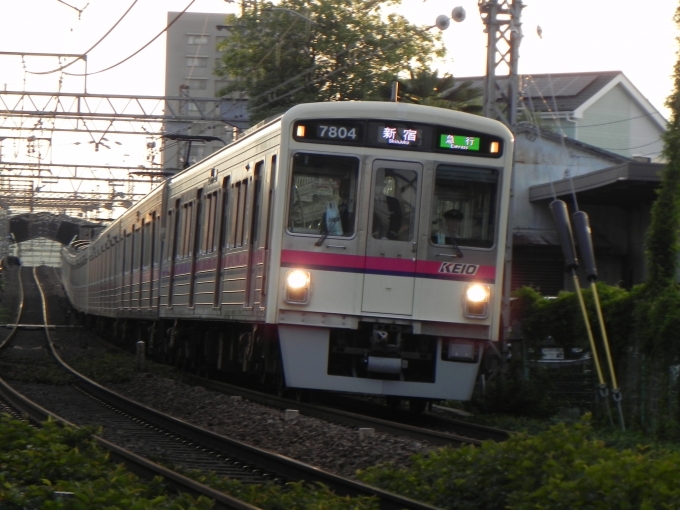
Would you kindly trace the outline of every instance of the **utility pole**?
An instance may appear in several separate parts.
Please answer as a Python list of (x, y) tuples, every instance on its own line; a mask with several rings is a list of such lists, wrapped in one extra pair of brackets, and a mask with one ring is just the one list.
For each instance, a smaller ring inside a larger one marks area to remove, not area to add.
[(485, 83), (483, 115), (501, 121), (513, 132), (516, 123), (519, 92), (519, 76), (518, 71), (519, 49), (522, 37), (521, 24), (521, 12), (524, 7), (521, 0), (480, 0), (479, 8), (482, 19), (486, 26), (485, 31), (488, 35), (487, 52), (487, 63)]
[[(484, 31), (488, 34), (487, 53), (487, 64), (484, 93), (483, 116), (502, 121), (514, 134), (517, 120), (519, 93), (519, 75), (518, 71), (519, 49), (522, 37), (521, 22), (522, 0), (479, 0), (480, 15), (486, 27)], [(511, 313), (510, 304), (513, 245), (514, 171), (514, 160), (510, 182), (510, 197), (508, 209), (508, 220), (504, 261), (504, 275), (502, 301), (501, 333), (503, 354), (501, 364), (508, 358), (508, 341), (512, 335)]]

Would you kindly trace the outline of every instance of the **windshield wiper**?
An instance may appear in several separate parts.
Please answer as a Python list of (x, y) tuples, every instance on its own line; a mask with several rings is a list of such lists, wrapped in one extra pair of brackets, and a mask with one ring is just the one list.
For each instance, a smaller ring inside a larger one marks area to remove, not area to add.
[(457, 256), (461, 258), (464, 256), (462, 251), (459, 246), (456, 242), (454, 237), (451, 237), (451, 241), (457, 253)]

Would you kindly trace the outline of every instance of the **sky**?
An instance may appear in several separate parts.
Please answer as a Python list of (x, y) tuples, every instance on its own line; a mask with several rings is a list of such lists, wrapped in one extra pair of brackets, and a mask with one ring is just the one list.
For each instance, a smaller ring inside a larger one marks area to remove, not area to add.
[[(521, 74), (602, 71), (621, 70), (645, 97), (668, 119), (664, 103), (672, 88), (671, 76), (676, 59), (678, 31), (672, 19), (679, 0), (647, 0), (643, 2), (628, 0), (524, 0), (525, 6), (522, 17), (524, 35), (520, 48), (519, 70)], [(26, 73), (54, 69), (59, 64), (55, 57), (20, 57), (0, 54), (0, 86), (6, 90), (90, 92), (91, 93), (163, 96), (165, 41), (163, 35), (130, 60), (106, 72), (95, 73), (124, 59), (146, 44), (165, 27), (168, 11), (182, 11), (192, 0), (138, 0), (126, 17), (88, 56), (88, 78), (66, 77), (60, 82), (58, 73), (42, 76)], [(102, 37), (132, 4), (134, 0), (0, 0), (0, 52), (53, 53), (83, 53)], [(446, 71), (457, 77), (484, 75), (486, 62), (486, 35), (480, 18), (476, 0), (405, 0), (395, 9), (413, 23), (423, 26), (434, 25), (435, 18), (441, 14), (449, 15), (454, 6), (463, 6), (468, 16), (462, 23), (453, 23), (443, 35), (448, 57), (436, 66), (442, 75)], [(122, 164), (134, 164), (143, 152), (121, 145), (99, 154), (91, 164)], [(188, 11), (224, 13), (237, 12), (237, 3), (220, 0), (194, 0)], [(75, 64), (68, 69), (76, 74), (84, 71), (83, 64)], [(68, 145), (69, 154), (75, 156), (75, 147)], [(537, 25), (542, 27), (542, 38), (537, 35)], [(84, 152), (92, 148), (78, 147), (78, 151)], [(54, 147), (55, 159), (60, 148)]]

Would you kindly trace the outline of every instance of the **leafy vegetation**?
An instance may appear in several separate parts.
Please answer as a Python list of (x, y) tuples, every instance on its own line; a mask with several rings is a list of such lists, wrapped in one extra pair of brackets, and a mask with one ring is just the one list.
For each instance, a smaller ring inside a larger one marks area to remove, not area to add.
[[(88, 510), (121, 508), (136, 510), (150, 509), (201, 510), (212, 508), (212, 501), (202, 497), (195, 499), (187, 495), (169, 496), (160, 477), (146, 484), (120, 466), (112, 464), (92, 439), (93, 428), (72, 429), (48, 420), (40, 430), (2, 414), (0, 421), (0, 506), (3, 510), (22, 510), (26, 508)], [(272, 483), (264, 485), (246, 484), (211, 474), (193, 471), (185, 473), (198, 481), (266, 510), (295, 508), (302, 510), (377, 510), (377, 499), (368, 497), (350, 498), (337, 496), (324, 486), (311, 487), (301, 482), (282, 485)], [(60, 498), (58, 493), (73, 493), (70, 497)]]
[(574, 425), (558, 424), (533, 437), (518, 433), (504, 443), (485, 442), (481, 447), (446, 448), (424, 455), (415, 456), (413, 466), (407, 469), (392, 465), (374, 467), (358, 474), (363, 481), (443, 508), (460, 509), (508, 509), (512, 510), (578, 508), (602, 509), (621, 508), (677, 508), (680, 492), (676, 474), (680, 464), (680, 453), (639, 447), (621, 450), (607, 447), (603, 442), (592, 438), (592, 431), (588, 420)]
[(443, 56), (445, 51), (439, 33), (422, 29), (411, 24), (399, 14), (382, 15), (382, 7), (400, 4), (398, 0), (385, 2), (356, 0), (284, 0), (276, 5), (271, 2), (244, 3), (240, 16), (228, 16), (226, 25), (230, 27), (228, 37), (218, 46), (223, 55), (215, 70), (216, 75), (228, 78), (231, 82), (220, 94), (237, 93), (247, 97), (251, 121), (255, 122), (281, 112), (296, 104), (308, 102), (371, 99), (380, 86), (391, 81), (395, 75), (411, 70), (415, 72), (426, 68), (432, 60)]
[[(465, 81), (457, 84), (453, 76), (449, 74), (440, 77), (437, 70), (422, 69), (409, 72), (410, 78), (403, 80), (396, 76), (392, 80), (400, 82), (398, 101), (456, 110), (474, 114), (481, 114), (483, 107), (483, 90), (474, 86), (472, 81)], [(377, 91), (378, 98), (385, 101), (391, 100), (391, 81), (379, 87)]]
[[(140, 481), (136, 476), (109, 462), (107, 455), (101, 451), (91, 439), (92, 429), (80, 429), (64, 428), (51, 421), (46, 422), (42, 428), (36, 429), (25, 423), (2, 415), (0, 420), (0, 507), (4, 510), (21, 510), (30, 508), (87, 510), (123, 508), (133, 510), (157, 509), (188, 510), (206, 510), (212, 507), (212, 501), (202, 497), (195, 499), (188, 495), (168, 496), (160, 477), (148, 484)], [(57, 493), (72, 493), (71, 497), (60, 498)]]
[(351, 498), (338, 496), (322, 484), (312, 487), (303, 482), (294, 482), (283, 485), (272, 483), (263, 485), (247, 484), (221, 477), (213, 473), (190, 471), (183, 474), (204, 484), (264, 510), (294, 509), (299, 510), (377, 510), (379, 506), (376, 498), (370, 497)]

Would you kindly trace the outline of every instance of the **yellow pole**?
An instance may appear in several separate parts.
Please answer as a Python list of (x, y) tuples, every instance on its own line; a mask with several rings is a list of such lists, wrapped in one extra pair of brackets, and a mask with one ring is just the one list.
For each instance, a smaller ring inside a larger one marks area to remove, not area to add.
[(588, 318), (587, 311), (577, 276), (574, 270), (572, 274), (577, 295), (578, 295), (582, 313), (585, 323), (596, 369), (598, 374), (599, 381), (601, 388), (606, 386), (597, 353), (597, 350), (593, 335)]
[(612, 359), (610, 351), (608, 339), (605, 326), (596, 285), (595, 281), (591, 279), (591, 285), (600, 328), (605, 350), (612, 382), (612, 398), (616, 403), (620, 419), (622, 430), (625, 430), (625, 426), (624, 419), (621, 407), (621, 403), (622, 395), (618, 386)]

